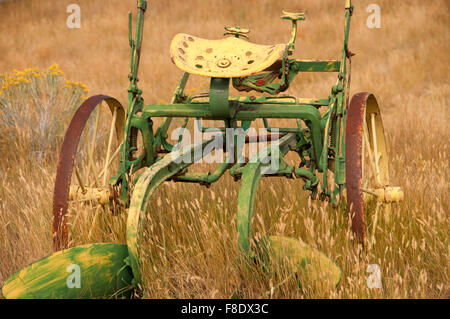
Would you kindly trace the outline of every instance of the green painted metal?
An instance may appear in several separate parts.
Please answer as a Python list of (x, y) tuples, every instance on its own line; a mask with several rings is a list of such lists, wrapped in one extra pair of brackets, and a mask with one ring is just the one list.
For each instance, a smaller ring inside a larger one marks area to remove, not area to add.
[(209, 107), (214, 119), (225, 119), (232, 118), (234, 111), (232, 107), (230, 107), (230, 103), (228, 99), (229, 95), (229, 78), (216, 78), (212, 77), (210, 84), (210, 100)]
[[(250, 246), (251, 224), (253, 213), (253, 205), (256, 193), (258, 183), (264, 174), (267, 174), (270, 170), (270, 162), (275, 161), (274, 157), (269, 162), (268, 159), (272, 156), (280, 158), (279, 152), (284, 154), (289, 150), (289, 146), (295, 146), (296, 142), (296, 136), (293, 134), (287, 134), (275, 143), (275, 147), (271, 146), (254, 156), (247, 165), (246, 164), (242, 171), (241, 184), (239, 188), (237, 216), (238, 241), (241, 248), (245, 253), (250, 253)], [(276, 149), (276, 153), (272, 153), (272, 149)], [(275, 172), (270, 172), (270, 175), (275, 175)]]
[(295, 72), (339, 72), (341, 63), (340, 61), (317, 61), (297, 60), (290, 60), (290, 66), (291, 70)]
[[(302, 178), (305, 183), (303, 188), (311, 192), (311, 196), (330, 199), (336, 205), (339, 195), (345, 187), (345, 145), (346, 109), (348, 105), (351, 53), (348, 46), (350, 25), (353, 8), (351, 0), (345, 0), (345, 17), (344, 36), (340, 59), (322, 61), (293, 59), (289, 57), (294, 53), (296, 36), (298, 31), (297, 22), (305, 19), (305, 14), (284, 12), (282, 18), (292, 21), (291, 38), (287, 44), (268, 46), (262, 46), (246, 42), (248, 29), (233, 27), (226, 27), (226, 35), (235, 36), (230, 40), (215, 41), (195, 38), (213, 47), (239, 51), (239, 57), (245, 57), (246, 63), (240, 62), (230, 66), (230, 60), (222, 59), (208, 71), (204, 69), (196, 73), (208, 72), (212, 74), (209, 91), (200, 95), (189, 95), (184, 90), (189, 79), (189, 73), (183, 72), (170, 104), (145, 104), (141, 90), (138, 86), (138, 71), (143, 38), (144, 16), (148, 1), (138, 0), (138, 9), (134, 38), (132, 28), (132, 16), (129, 14), (129, 43), (131, 51), (127, 110), (123, 125), (123, 141), (120, 148), (120, 167), (110, 182), (110, 186), (121, 190), (115, 202), (120, 202), (124, 208), (129, 208), (127, 226), (127, 244), (97, 244), (72, 248), (65, 254), (57, 253), (38, 262), (13, 275), (2, 289), (5, 297), (58, 297), (63, 298), (88, 296), (88, 292), (65, 289), (59, 281), (47, 286), (42, 282), (52, 276), (60, 281), (68, 274), (58, 267), (73, 259), (82, 263), (89, 273), (85, 279), (92, 288), (92, 296), (102, 297), (122, 288), (115, 280), (131, 266), (133, 277), (133, 285), (142, 284), (140, 272), (141, 264), (140, 243), (151, 196), (160, 184), (168, 180), (199, 183), (207, 186), (218, 181), (227, 171), (237, 180), (241, 179), (238, 201), (237, 219), (238, 241), (243, 252), (253, 256), (250, 248), (253, 205), (258, 183), (261, 178), (270, 175)], [(271, 142), (275, 153), (270, 146), (247, 163), (238, 163), (239, 151), (234, 151), (234, 161), (221, 163), (214, 172), (197, 173), (189, 172), (190, 162), (179, 161), (186, 156), (213, 150), (209, 146), (216, 139), (206, 140), (179, 150), (167, 141), (172, 118), (185, 118), (182, 130), (186, 129), (189, 119), (211, 119), (220, 121), (224, 124), (218, 129), (222, 140), (232, 139), (237, 144), (237, 137), (229, 135), (228, 129), (239, 129), (246, 130), (257, 120), (262, 120), (268, 132), (272, 133), (280, 132), (280, 139)], [(337, 79), (327, 97), (313, 98), (302, 98), (281, 95), (300, 73), (305, 72), (337, 72)], [(267, 239), (276, 250), (275, 255), (281, 257), (286, 254), (301, 264), (313, 254), (307, 246), (299, 241), (274, 237)], [(195, 41), (187, 35), (177, 35), (176, 43), (196, 53)], [(276, 127), (268, 125), (270, 119), (297, 119), (297, 127)], [(229, 96), (230, 77), (233, 86), (239, 91), (267, 93), (263, 96)], [(290, 166), (283, 159), (288, 152), (297, 152), (301, 162), (299, 167)], [(328, 277), (337, 284), (339, 269), (326, 260)], [(263, 161), (270, 155), (274, 156), (278, 165), (277, 170), (268, 175), (267, 166)], [(250, 48), (256, 50), (259, 55), (266, 54), (266, 58), (252, 65)], [(143, 153), (137, 157), (137, 137), (140, 133), (142, 140)], [(328, 187), (327, 172), (334, 172), (334, 182), (332, 188)], [(183, 68), (188, 69), (194, 65), (190, 62), (183, 63), (177, 55), (175, 62), (183, 64)], [(161, 126), (155, 128), (152, 118), (164, 117)], [(29, 279), (23, 287), (18, 284), (19, 277)], [(227, 73), (222, 79), (220, 69), (229, 68)], [(82, 260), (78, 260), (79, 253), (91, 257)], [(171, 48), (172, 56), (177, 54), (178, 46)], [(132, 281), (130, 276), (123, 279), (128, 284)], [(269, 57), (276, 61), (266, 66)], [(138, 175), (133, 173), (144, 168), (144, 172)], [(319, 173), (324, 173), (319, 187)], [(288, 245), (287, 250), (279, 247)], [(103, 261), (110, 257), (109, 263)], [(100, 268), (104, 273), (98, 274)]]
[[(131, 29), (131, 17), (130, 22), (129, 42), (131, 47), (130, 78), (127, 116), (124, 130), (125, 136), (121, 151), (121, 163), (119, 171), (111, 181), (111, 185), (119, 185), (121, 190), (120, 198), (124, 206), (128, 206), (130, 196), (128, 192), (130, 173), (144, 167), (149, 167), (158, 160), (160, 152), (170, 152), (174, 146), (167, 142), (169, 125), (174, 117), (186, 117), (185, 126), (189, 118), (222, 120), (225, 125), (221, 128), (224, 132), (229, 125), (240, 120), (246, 130), (253, 120), (264, 119), (267, 128), (267, 119), (276, 118), (291, 118), (303, 121), (308, 130), (304, 131), (294, 128), (270, 127), (270, 130), (277, 130), (281, 132), (295, 132), (311, 147), (302, 150), (301, 157), (310, 157), (309, 167), (311, 171), (323, 172), (329, 169), (330, 163), (339, 163), (333, 166), (336, 188), (331, 190), (324, 187), (321, 194), (334, 199), (345, 182), (343, 178), (345, 174), (343, 153), (344, 149), (341, 126), (345, 126), (344, 105), (349, 71), (347, 66), (350, 55), (348, 44), (350, 20), (353, 8), (350, 1), (345, 1), (345, 17), (344, 42), (340, 60), (323, 61), (291, 59), (287, 57), (293, 52), (297, 29), (297, 21), (306, 19), (304, 14), (298, 13), (283, 12), (283, 19), (291, 20), (293, 26), (291, 39), (288, 44), (289, 48), (284, 56), (265, 71), (242, 78), (232, 78), (233, 85), (240, 90), (263, 92), (271, 94), (277, 94), (287, 89), (298, 73), (306, 72), (338, 72), (337, 83), (332, 87), (329, 97), (308, 99), (289, 96), (263, 96), (259, 97), (249, 96), (229, 96), (229, 79), (212, 78), (209, 92), (200, 96), (190, 96), (183, 92), (190, 74), (184, 72), (173, 98), (172, 103), (145, 105), (142, 96), (142, 91), (137, 87), (138, 79), (137, 74), (143, 34), (144, 13), (147, 6), (146, 1), (140, 0), (138, 4), (138, 12), (136, 32), (133, 40)], [(133, 143), (138, 132), (142, 133), (145, 155), (138, 158), (133, 157), (133, 150), (137, 147)], [(187, 173), (180, 181), (205, 183), (209, 180), (203, 175)], [(248, 34), (246, 29), (228, 27), (228, 33), (237, 37)], [(166, 117), (162, 125), (154, 131), (152, 117)], [(219, 178), (223, 174), (227, 167), (223, 166), (219, 172)], [(329, 107), (322, 115), (318, 108)], [(341, 142), (336, 144), (330, 145), (328, 140)], [(324, 183), (327, 177), (323, 174)], [(216, 174), (211, 179), (216, 180)]]
[(141, 283), (140, 268), (141, 261), (139, 244), (142, 238), (143, 228), (148, 212), (147, 205), (152, 195), (158, 186), (171, 177), (175, 175), (192, 164), (192, 160), (187, 159), (192, 158), (198, 154), (208, 155), (204, 151), (206, 146), (215, 141), (212, 139), (191, 145), (167, 155), (162, 159), (150, 167), (140, 176), (138, 181), (135, 186), (128, 214), (127, 225), (127, 241), (129, 253), (128, 262), (133, 271), (135, 283)]
[(315, 249), (298, 239), (278, 236), (269, 236), (261, 239), (255, 243), (256, 250), (255, 255), (258, 262), (262, 264), (267, 271), (274, 271), (274, 266), (282, 266), (285, 270), (287, 267), (289, 273), (296, 278), (300, 286), (307, 286), (313, 284), (330, 288), (336, 287), (341, 280), (342, 274), (340, 269), (336, 262), (329, 258), (322, 252)]
[[(2, 293), (5, 298), (12, 299), (49, 299), (58, 298), (62, 299), (77, 298), (115, 298), (130, 297), (133, 288), (132, 283), (132, 271), (125, 263), (128, 253), (127, 244), (102, 243), (75, 247), (57, 252), (31, 264), (9, 277), (2, 289)], [(79, 289), (76, 285), (76, 277), (71, 277), (77, 275), (75, 267), (79, 267)]]
[(205, 173), (201, 173), (187, 172), (180, 175), (175, 176), (174, 179), (175, 181), (192, 182), (203, 184), (203, 185), (208, 186), (213, 183), (219, 180), (221, 176), (225, 173), (227, 169), (230, 165), (228, 163), (224, 162), (224, 163), (220, 164), (218, 168), (212, 173), (209, 172)]

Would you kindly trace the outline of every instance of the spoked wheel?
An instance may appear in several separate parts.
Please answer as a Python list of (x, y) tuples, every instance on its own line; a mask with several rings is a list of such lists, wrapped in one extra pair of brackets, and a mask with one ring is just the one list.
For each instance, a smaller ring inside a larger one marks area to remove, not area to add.
[(69, 240), (68, 219), (70, 220), (70, 228), (74, 229), (80, 220), (80, 213), (93, 218), (91, 230), (95, 227), (96, 217), (105, 211), (109, 211), (109, 204), (114, 202), (115, 195), (119, 191), (112, 188), (109, 184), (109, 179), (117, 172), (119, 164), (119, 150), (123, 137), (125, 111), (118, 101), (110, 97), (102, 95), (96, 95), (86, 100), (79, 108), (72, 119), (63, 141), (57, 169), (53, 200), (53, 247), (55, 251), (67, 248)]
[(399, 187), (389, 187), (389, 176), (388, 157), (382, 120), (378, 104), (374, 96), (369, 93), (359, 93), (352, 98), (347, 115), (345, 140), (346, 144), (346, 182), (348, 210), (352, 220), (352, 229), (359, 241), (363, 242), (367, 236), (368, 212), (378, 203), (388, 203), (401, 200), (404, 195)]

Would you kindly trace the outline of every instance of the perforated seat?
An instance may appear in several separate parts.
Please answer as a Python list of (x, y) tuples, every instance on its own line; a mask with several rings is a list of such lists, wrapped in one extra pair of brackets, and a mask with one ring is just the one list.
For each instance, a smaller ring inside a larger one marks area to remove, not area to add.
[(278, 60), (283, 57), (287, 49), (287, 44), (267, 45), (260, 45), (252, 43), (236, 37), (229, 37), (218, 40), (209, 40), (196, 37), (186, 34), (177, 34), (172, 41), (170, 48), (170, 52), (172, 60), (178, 68), (188, 73), (211, 77), (227, 78), (248, 76), (261, 71), (269, 67)]

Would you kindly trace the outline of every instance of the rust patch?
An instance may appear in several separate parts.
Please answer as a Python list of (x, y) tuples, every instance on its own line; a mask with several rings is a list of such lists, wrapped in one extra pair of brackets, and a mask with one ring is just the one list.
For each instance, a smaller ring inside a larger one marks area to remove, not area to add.
[(366, 236), (366, 226), (362, 187), (362, 149), (363, 127), (365, 112), (367, 101), (372, 94), (365, 92), (354, 95), (352, 99), (347, 112), (346, 131), (345, 137), (346, 145), (346, 179), (347, 199), (348, 211), (351, 217), (352, 223), (352, 230), (355, 234), (358, 240), (363, 243)]

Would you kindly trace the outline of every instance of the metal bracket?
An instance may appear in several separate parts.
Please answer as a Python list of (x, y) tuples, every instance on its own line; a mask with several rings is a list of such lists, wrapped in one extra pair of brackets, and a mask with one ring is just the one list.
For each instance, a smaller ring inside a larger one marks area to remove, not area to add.
[(224, 34), (224, 36), (228, 35), (232, 35), (236, 37), (236, 38), (243, 37), (247, 39), (249, 39), (248, 35), (247, 35), (250, 31), (250, 30), (245, 28), (241, 28), (238, 26), (234, 27), (226, 26), (224, 27), (226, 31)]
[(143, 2), (139, 2), (137, 7), (139, 7), (137, 8), (143, 10), (143, 12), (145, 12), (147, 8), (147, 1), (141, 1)]

